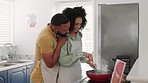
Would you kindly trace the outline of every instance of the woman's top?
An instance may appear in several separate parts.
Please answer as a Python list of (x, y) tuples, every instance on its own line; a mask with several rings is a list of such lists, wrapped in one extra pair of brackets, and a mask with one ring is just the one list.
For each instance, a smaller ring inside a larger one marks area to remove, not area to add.
[(63, 66), (70, 66), (78, 60), (80, 59), (81, 62), (86, 63), (88, 61), (84, 55), (83, 57), (82, 47), (82, 43), (81, 39), (82, 37), (79, 31), (78, 33), (77, 31), (76, 36), (77, 37), (72, 37), (69, 33), (68, 36), (68, 40), (62, 48), (61, 51), (60, 55), (59, 60), (58, 60), (60, 65)]

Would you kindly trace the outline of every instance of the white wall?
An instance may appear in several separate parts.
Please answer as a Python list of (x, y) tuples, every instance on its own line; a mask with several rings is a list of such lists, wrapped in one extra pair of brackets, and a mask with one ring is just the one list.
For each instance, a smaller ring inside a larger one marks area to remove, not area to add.
[[(35, 53), (35, 46), (36, 38), (42, 28), (46, 26), (46, 24), (50, 21), (51, 9), (51, 0), (15, 0), (15, 45), (17, 45), (17, 53), (20, 54), (34, 55)], [(37, 16), (35, 19), (37, 23), (38, 24), (34, 27), (29, 27), (29, 22), (28, 24), (29, 19), (30, 19), (28, 15), (31, 15), (29, 14), (33, 14)]]
[[(116, 4), (131, 3), (139, 3), (139, 61), (141, 65), (145, 65), (145, 63), (148, 63), (148, 49), (147, 51), (148, 47), (148, 42), (147, 44), (148, 40), (148, 36), (147, 38), (148, 32), (148, 22), (147, 24), (148, 20), (148, 10), (147, 12), (148, 4), (148, 0), (96, 0), (95, 5), (96, 9), (94, 10), (98, 11), (98, 4)], [(96, 19), (95, 18), (96, 22), (95, 24), (98, 28), (99, 24), (98, 26), (97, 24), (99, 20), (97, 18), (99, 18), (99, 14), (100, 13), (96, 12)], [(98, 46), (97, 44), (96, 46), (97, 50), (95, 51), (97, 51), (99, 47)], [(99, 52), (96, 52), (95, 55), (99, 55)], [(96, 43), (99, 41), (97, 40), (95, 43)], [(94, 38), (97, 39), (98, 39), (98, 37)], [(94, 33), (97, 34), (97, 33), (98, 32)]]
[(140, 12), (139, 17), (140, 15), (139, 20), (139, 28), (140, 26), (139, 31), (139, 57), (140, 61), (139, 59), (141, 65), (146, 65), (144, 64), (148, 63), (148, 36), (147, 38), (148, 32), (148, 10), (147, 12), (148, 4), (148, 0), (139, 0), (140, 2), (139, 1), (140, 6), (139, 11)]

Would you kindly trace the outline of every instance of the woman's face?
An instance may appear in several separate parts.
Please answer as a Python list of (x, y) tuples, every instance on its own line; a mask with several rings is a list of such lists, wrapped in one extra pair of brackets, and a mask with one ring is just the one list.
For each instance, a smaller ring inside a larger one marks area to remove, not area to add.
[(82, 23), (82, 18), (81, 17), (77, 17), (75, 20), (75, 23), (73, 31), (76, 32), (78, 32), (81, 27)]

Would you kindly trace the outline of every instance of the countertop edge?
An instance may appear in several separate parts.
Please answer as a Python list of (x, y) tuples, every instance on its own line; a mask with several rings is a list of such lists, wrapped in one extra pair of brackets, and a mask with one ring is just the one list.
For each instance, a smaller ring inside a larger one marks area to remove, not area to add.
[(134, 77), (128, 77), (127, 80), (130, 81), (143, 82), (148, 82), (148, 79), (146, 78)]
[(9, 70), (20, 67), (32, 64), (34, 63), (34, 61), (30, 61), (25, 63), (20, 63), (10, 66), (6, 67), (2, 67), (0, 68), (0, 72), (4, 71)]
[(146, 73), (142, 73), (146, 70), (142, 70), (144, 69), (140, 68), (141, 66), (139, 64), (139, 60), (137, 59), (131, 70), (127, 76), (127, 80), (130, 81), (143, 82), (148, 82), (148, 77), (144, 75)]

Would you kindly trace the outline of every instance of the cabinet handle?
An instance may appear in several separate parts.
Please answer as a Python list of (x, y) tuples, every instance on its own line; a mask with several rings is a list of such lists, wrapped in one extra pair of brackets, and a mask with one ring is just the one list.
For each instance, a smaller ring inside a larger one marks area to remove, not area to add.
[(27, 69), (30, 69), (28, 66)]

